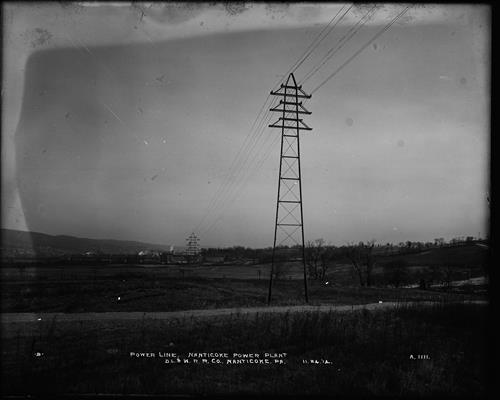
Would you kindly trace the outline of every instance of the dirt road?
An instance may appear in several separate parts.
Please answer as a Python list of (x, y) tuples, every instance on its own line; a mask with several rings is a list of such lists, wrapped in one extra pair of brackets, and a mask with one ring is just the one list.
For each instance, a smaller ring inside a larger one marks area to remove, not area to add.
[[(244, 315), (261, 313), (312, 312), (346, 312), (364, 309), (369, 310), (375, 310), (415, 304), (428, 306), (438, 303), (427, 301), (419, 302), (382, 302), (359, 305), (328, 305), (310, 306), (306, 305), (290, 306), (280, 306), (241, 308), (229, 308), (175, 311), (167, 312), (104, 312), (94, 313), (90, 312), (82, 313), (5, 313), (1, 314), (1, 324), (29, 322), (50, 321), (55, 320), (59, 322), (68, 321), (101, 321), (124, 320), (138, 320), (145, 319), (164, 320), (184, 318), (201, 318), (216, 317), (234, 315)], [(466, 301), (466, 303), (481, 304), (487, 305), (487, 301)]]

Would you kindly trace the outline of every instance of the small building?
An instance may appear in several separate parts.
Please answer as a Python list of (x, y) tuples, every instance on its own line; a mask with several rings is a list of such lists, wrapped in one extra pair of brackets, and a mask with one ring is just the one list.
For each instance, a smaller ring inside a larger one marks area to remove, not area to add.
[(203, 263), (206, 265), (212, 265), (223, 264), (225, 260), (225, 256), (205, 256), (203, 260)]
[(185, 255), (173, 254), (168, 254), (167, 257), (167, 264), (186, 264), (189, 262), (188, 261)]
[(160, 263), (161, 261), (161, 256), (160, 252), (151, 250), (143, 250), (138, 253), (139, 263), (144, 263), (151, 264)]

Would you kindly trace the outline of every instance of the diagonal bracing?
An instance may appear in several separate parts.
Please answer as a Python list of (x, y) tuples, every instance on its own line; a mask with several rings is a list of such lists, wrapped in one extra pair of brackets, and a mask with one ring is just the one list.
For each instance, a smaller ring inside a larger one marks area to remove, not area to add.
[(302, 185), (300, 159), (300, 140), (299, 135), (300, 131), (308, 131), (313, 130), (301, 118), (312, 113), (303, 106), (303, 100), (312, 98), (297, 84), (292, 71), (285, 83), (269, 94), (280, 97), (280, 102), (269, 110), (279, 113), (278, 119), (268, 127), (281, 129), (280, 161), (274, 239), (268, 297), (268, 305), (271, 301), (273, 281), (275, 270), (275, 258), (277, 248), (295, 251), (300, 250), (299, 258), (295, 255), (294, 259), (300, 259), (303, 265), (304, 285), (304, 291), (305, 301), (308, 302), (308, 293), (306, 269), (302, 198)]

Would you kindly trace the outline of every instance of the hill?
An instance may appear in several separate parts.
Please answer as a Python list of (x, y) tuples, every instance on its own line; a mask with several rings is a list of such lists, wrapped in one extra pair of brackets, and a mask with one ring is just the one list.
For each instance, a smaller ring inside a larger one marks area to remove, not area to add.
[(488, 259), (488, 246), (480, 243), (472, 243), (453, 246), (438, 247), (414, 253), (398, 254), (387, 256), (382, 256), (378, 257), (378, 261), (382, 264), (395, 259), (405, 260), (406, 263), (411, 266), (420, 266), (425, 265), (430, 266), (434, 265), (465, 266), (482, 266), (486, 264)]
[(3, 256), (17, 256), (21, 255), (28, 256), (32, 255), (43, 256), (54, 256), (68, 254), (79, 254), (91, 251), (112, 254), (135, 254), (141, 250), (150, 249), (166, 251), (170, 249), (170, 245), (164, 245), (133, 241), (106, 239), (98, 239), (82, 238), (65, 235), (51, 235), (42, 233), (22, 231), (7, 229), (1, 229), (1, 250)]

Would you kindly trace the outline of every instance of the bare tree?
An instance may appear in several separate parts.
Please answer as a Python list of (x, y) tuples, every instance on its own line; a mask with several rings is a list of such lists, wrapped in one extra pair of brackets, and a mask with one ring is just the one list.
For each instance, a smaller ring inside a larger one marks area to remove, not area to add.
[(373, 251), (375, 244), (375, 240), (372, 240), (368, 242), (363, 246), (365, 263), (366, 267), (366, 286), (371, 286), (372, 284), (372, 272), (375, 265), (375, 259), (373, 255)]
[(329, 251), (329, 247), (325, 246), (325, 241), (321, 238), (313, 241), (307, 242), (306, 249), (306, 262), (308, 269), (310, 277), (316, 280), (325, 280), (327, 271), (329, 267), (329, 263), (331, 256), (331, 252)]
[(359, 280), (360, 286), (365, 286), (365, 281), (363, 276), (362, 265), (361, 247), (362, 241), (360, 244), (356, 245), (351, 243), (350, 245), (349, 242), (345, 248), (345, 255), (350, 261), (352, 265), (358, 276)]
[(336, 252), (334, 247), (330, 245), (326, 247), (325, 247), (323, 252), (321, 253), (320, 272), (320, 280), (325, 281), (327, 272), (331, 265), (334, 261), (336, 257)]
[(345, 247), (344, 254), (350, 261), (358, 276), (359, 280), (361, 286), (372, 286), (372, 274), (375, 263), (375, 258), (373, 252), (375, 244), (375, 240), (372, 240), (365, 243), (360, 241), (357, 245), (350, 243)]
[(319, 279), (320, 271), (319, 265), (321, 261), (321, 254), (323, 250), (324, 239), (317, 239), (313, 241), (308, 241), (305, 248), (306, 260), (306, 264), (308, 268), (309, 276), (315, 280)]

